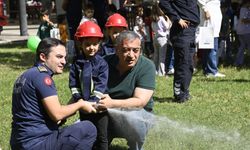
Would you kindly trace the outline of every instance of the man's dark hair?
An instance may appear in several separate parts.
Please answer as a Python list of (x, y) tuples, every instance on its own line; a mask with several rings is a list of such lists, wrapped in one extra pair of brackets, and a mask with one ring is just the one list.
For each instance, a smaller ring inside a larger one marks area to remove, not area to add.
[(59, 45), (63, 45), (64, 47), (64, 43), (61, 41), (55, 38), (46, 38), (42, 40), (39, 44), (37, 48), (36, 55), (36, 62), (39, 62), (40, 60), (40, 55), (41, 53), (45, 54), (46, 58), (48, 56), (51, 51), (51, 48)]

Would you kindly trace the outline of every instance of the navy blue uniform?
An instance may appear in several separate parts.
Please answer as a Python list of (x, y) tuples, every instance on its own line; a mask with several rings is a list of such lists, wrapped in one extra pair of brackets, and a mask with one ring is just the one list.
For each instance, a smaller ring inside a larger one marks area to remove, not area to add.
[[(53, 74), (51, 70), (42, 64), (38, 64), (25, 72), (16, 80), (13, 91), (12, 100), (12, 114), (13, 116), (11, 138), (10, 142), (12, 150), (27, 149), (42, 149), (46, 150), (49, 149), (53, 150), (56, 149), (74, 149), (78, 146), (86, 147), (83, 149), (91, 149), (96, 136), (96, 130), (92, 123), (88, 122), (81, 122), (72, 126), (66, 128), (60, 129), (59, 128), (56, 122), (53, 121), (48, 115), (42, 103), (42, 100), (47, 97), (57, 95), (57, 91), (53, 80), (52, 79)], [(75, 140), (70, 139), (70, 137), (75, 137)], [(73, 143), (74, 147), (71, 147)]]
[[(170, 39), (173, 45), (174, 51), (174, 56), (175, 62), (174, 66), (175, 68), (173, 88), (174, 88), (174, 97), (177, 102), (183, 102), (190, 98), (189, 92), (189, 88), (192, 77), (193, 69), (193, 55), (195, 51), (195, 36), (196, 28), (200, 22), (199, 15), (199, 9), (197, 4), (197, 0), (160, 0), (159, 5), (163, 12), (168, 15), (173, 22), (173, 24), (170, 30)], [(190, 22), (188, 28), (182, 28), (178, 23), (181, 18)]]
[(86, 59), (84, 55), (79, 55), (75, 61), (72, 65), (70, 69), (69, 84), (74, 100), (76, 101), (82, 98), (85, 100), (89, 101), (98, 102), (98, 101), (101, 97), (97, 95), (102, 94), (106, 91), (107, 87), (108, 75), (108, 66), (106, 62), (101, 56), (97, 55), (96, 55), (90, 59)]
[[(82, 99), (88, 101), (94, 102), (98, 102), (107, 89), (108, 75), (108, 65), (106, 61), (99, 55), (96, 55), (90, 59), (86, 59), (84, 55), (79, 55), (75, 61), (72, 65), (70, 69), (69, 84), (69, 86), (71, 90), (74, 102), (75, 101)], [(83, 112), (80, 111), (80, 120), (88, 120), (95, 124), (96, 127), (98, 131), (97, 141), (95, 145), (94, 146), (99, 150), (108, 150), (108, 144), (107, 131), (108, 119), (107, 112), (100, 113), (94, 114), (87, 114)]]
[(98, 52), (99, 55), (103, 57), (107, 55), (114, 54), (115, 53), (115, 49), (111, 40), (110, 38), (107, 42), (102, 43), (102, 44)]

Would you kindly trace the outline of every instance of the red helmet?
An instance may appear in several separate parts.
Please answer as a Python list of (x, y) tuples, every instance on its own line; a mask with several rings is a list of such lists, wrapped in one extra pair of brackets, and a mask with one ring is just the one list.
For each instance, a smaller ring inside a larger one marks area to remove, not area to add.
[(98, 37), (102, 38), (103, 36), (103, 34), (99, 26), (95, 23), (91, 21), (87, 21), (79, 25), (76, 31), (75, 36), (76, 39), (79, 40), (79, 38), (88, 37)]
[(107, 27), (124, 27), (128, 28), (128, 25), (126, 19), (124, 17), (117, 13), (114, 14), (110, 16), (109, 17), (107, 20), (106, 24), (104, 25)]

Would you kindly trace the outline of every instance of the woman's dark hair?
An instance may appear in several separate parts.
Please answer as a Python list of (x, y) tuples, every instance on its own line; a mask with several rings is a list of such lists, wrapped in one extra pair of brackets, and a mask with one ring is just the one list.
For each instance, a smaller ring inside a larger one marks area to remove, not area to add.
[(46, 38), (42, 40), (39, 44), (36, 51), (36, 62), (39, 62), (40, 60), (40, 55), (41, 53), (45, 54), (46, 58), (48, 56), (51, 51), (51, 48), (54, 47), (58, 46), (59, 45), (63, 45), (64, 47), (64, 43), (61, 41), (55, 38)]
[(159, 16), (160, 16), (164, 15), (159, 6), (157, 5), (159, 4), (154, 4), (152, 7), (151, 13), (151, 17), (153, 22), (158, 22), (159, 18)]

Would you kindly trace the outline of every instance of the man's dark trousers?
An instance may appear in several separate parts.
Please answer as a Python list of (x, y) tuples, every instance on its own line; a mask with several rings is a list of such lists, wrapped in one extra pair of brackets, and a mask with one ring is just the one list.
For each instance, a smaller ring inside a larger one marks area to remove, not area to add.
[(174, 51), (174, 57), (175, 61), (174, 66), (175, 67), (174, 80), (173, 86), (174, 90), (174, 96), (176, 101), (179, 102), (183, 102), (190, 98), (189, 92), (189, 88), (192, 77), (193, 71), (193, 57), (195, 50), (195, 38), (196, 26), (191, 24), (190, 24), (188, 28), (184, 29), (180, 27), (179, 23), (175, 23), (172, 27), (170, 33), (170, 39), (173, 45)]

